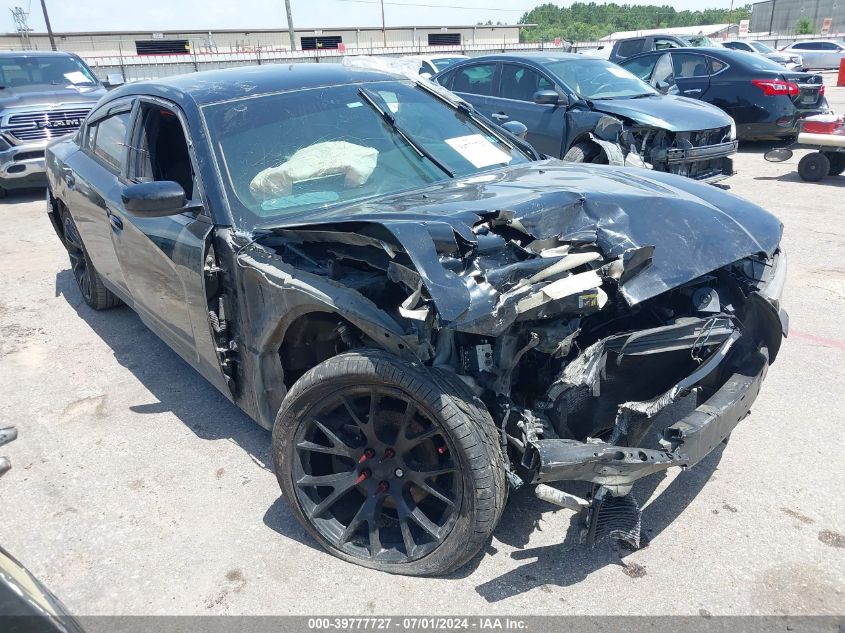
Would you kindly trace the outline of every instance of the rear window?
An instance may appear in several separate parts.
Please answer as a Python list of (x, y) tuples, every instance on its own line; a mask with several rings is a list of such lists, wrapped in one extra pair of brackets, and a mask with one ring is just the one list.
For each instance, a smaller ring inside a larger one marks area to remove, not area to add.
[[(784, 70), (783, 66), (765, 57), (756, 54), (739, 51), (734, 53), (736, 59), (744, 66), (756, 70), (772, 70), (780, 72)], [(735, 59), (732, 55), (731, 59)]]

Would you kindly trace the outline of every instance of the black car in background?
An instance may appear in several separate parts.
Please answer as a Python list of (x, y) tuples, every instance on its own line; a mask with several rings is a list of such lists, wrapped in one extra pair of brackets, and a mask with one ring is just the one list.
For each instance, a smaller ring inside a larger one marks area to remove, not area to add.
[(659, 51), (676, 48), (682, 48), (692, 46), (691, 42), (687, 39), (665, 34), (659, 34), (657, 35), (627, 38), (616, 41), (613, 45), (608, 59), (615, 63), (619, 63), (625, 59), (644, 52)]
[(732, 154), (737, 150), (732, 120), (717, 108), (683, 97), (665, 95), (609, 61), (577, 54), (539, 52), (533, 53), (489, 55), (454, 64), (434, 77), (436, 81), (470, 103), (478, 112), (500, 124), (516, 120), (528, 127), (527, 140), (539, 151), (549, 156), (571, 161), (646, 166), (708, 182), (715, 182), (733, 174)]
[(720, 48), (690, 48), (641, 54), (622, 61), (621, 66), (663, 92), (699, 99), (719, 107), (732, 117), (736, 124), (738, 138), (745, 140), (769, 140), (797, 136), (800, 120), (808, 116), (827, 113), (829, 109), (822, 76), (818, 74), (790, 71), (777, 63), (755, 54)]

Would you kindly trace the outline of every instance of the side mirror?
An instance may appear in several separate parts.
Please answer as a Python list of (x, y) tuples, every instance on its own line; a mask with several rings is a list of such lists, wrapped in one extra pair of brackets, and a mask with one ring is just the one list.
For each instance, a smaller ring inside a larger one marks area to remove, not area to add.
[(420, 73), (420, 76), (426, 79), (431, 79), (433, 75), (431, 73), (427, 72), (422, 72), (424, 73)]
[(766, 152), (764, 155), (765, 160), (769, 162), (783, 162), (792, 158), (793, 154), (792, 150), (785, 148), (776, 148)]
[(525, 139), (527, 134), (527, 127), (523, 123), (513, 120), (515, 121), (508, 121), (502, 124), (501, 127), (508, 131), (511, 134), (521, 139)]
[(567, 97), (559, 95), (555, 90), (541, 90), (534, 93), (533, 98), (534, 103), (542, 105), (568, 105), (569, 102)]
[(130, 185), (124, 188), (121, 197), (126, 212), (136, 217), (163, 217), (178, 214), (190, 209), (186, 205), (186, 195), (181, 185), (172, 181), (157, 181), (153, 182), (146, 182)]
[(664, 94), (667, 94), (670, 87), (669, 82), (657, 80), (655, 83), (655, 88)]
[(106, 87), (111, 88), (120, 86), (124, 84), (125, 80), (122, 74), (118, 73), (110, 73), (112, 74), (107, 74), (105, 83)]

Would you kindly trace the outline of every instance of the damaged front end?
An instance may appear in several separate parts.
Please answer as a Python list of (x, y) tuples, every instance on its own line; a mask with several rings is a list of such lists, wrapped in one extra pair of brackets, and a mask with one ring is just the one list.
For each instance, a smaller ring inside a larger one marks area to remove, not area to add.
[[(573, 175), (569, 169), (542, 165), (525, 168), (505, 182), (453, 187), (418, 203), (431, 209), (411, 215), (363, 207), (339, 220), (329, 218), (303, 225), (274, 227), (240, 255), (242, 266), (278, 271), (280, 287), (298, 288), (316, 302), (328, 298), (344, 318), (319, 341), (334, 353), (357, 346), (386, 346), (427, 366), (452, 372), (486, 405), (497, 427), (511, 486), (533, 484), (538, 497), (560, 506), (587, 512), (589, 541), (613, 535), (638, 546), (640, 511), (631, 491), (635, 480), (669, 468), (693, 466), (723, 441), (748, 413), (787, 330), (787, 317), (779, 306), (786, 270), (785, 256), (779, 249), (781, 225), (764, 211), (719, 191), (725, 212), (687, 192), (610, 199), (558, 189), (546, 199), (527, 185), (539, 173), (548, 182)], [(659, 443), (648, 447), (658, 415), (684, 400), (694, 409), (659, 430)], [(465, 211), (494, 188), (511, 203), (509, 210)], [(595, 486), (590, 498), (579, 498), (545, 485), (557, 481), (583, 481)], [(520, 190), (520, 200), (503, 192), (509, 186)], [(283, 359), (285, 373), (298, 370), (292, 361)], [(694, 244), (687, 233), (695, 226), (700, 240)], [(651, 179), (649, 190), (669, 187)]]
[(605, 115), (601, 118), (595, 129), (590, 135), (591, 140), (600, 146), (609, 163), (613, 165), (643, 167), (674, 174), (709, 183), (716, 183), (734, 174), (733, 155), (739, 150), (734, 125), (696, 131), (673, 131), (631, 122), (624, 123), (617, 118)]

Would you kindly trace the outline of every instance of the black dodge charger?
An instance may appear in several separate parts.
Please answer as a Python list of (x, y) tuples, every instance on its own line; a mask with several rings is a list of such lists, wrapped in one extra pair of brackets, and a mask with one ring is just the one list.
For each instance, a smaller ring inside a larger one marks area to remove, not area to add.
[[(639, 543), (640, 513), (633, 484), (650, 473), (694, 465), (724, 440), (749, 410), (785, 333), (786, 317), (779, 305), (785, 274), (780, 221), (762, 209), (724, 191), (671, 174), (539, 159), (532, 149), (429, 81), (340, 65), (302, 64), (223, 70), (125, 86), (106, 95), (76, 135), (56, 142), (48, 149), (49, 213), (86, 303), (95, 311), (126, 304), (182, 357), (271, 434), (275, 473), (292, 512), (322, 546), (343, 559), (384, 571), (420, 575), (444, 573), (465, 563), (478, 552), (498, 524), (510, 489), (530, 485), (545, 502), (583, 512), (589, 543), (608, 537)], [(545, 482), (582, 481), (583, 494), (564, 493)], [(667, 428), (653, 428), (660, 410), (672, 414)], [(684, 415), (674, 405), (682, 400), (693, 408)]]

